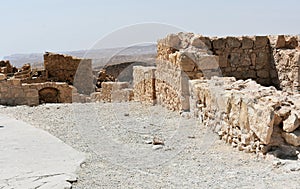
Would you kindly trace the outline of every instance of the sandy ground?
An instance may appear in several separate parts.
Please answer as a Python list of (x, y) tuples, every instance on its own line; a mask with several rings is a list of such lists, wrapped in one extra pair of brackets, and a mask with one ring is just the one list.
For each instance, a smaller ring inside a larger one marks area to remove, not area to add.
[[(159, 106), (145, 106), (138, 103), (90, 103), (88, 104), (49, 104), (32, 107), (25, 106), (11, 107), (0, 106), (0, 113), (7, 114), (24, 121), (36, 127), (44, 129), (79, 151), (86, 153), (86, 160), (77, 171), (78, 181), (73, 184), (73, 188), (197, 188), (300, 188), (300, 169), (299, 161), (267, 159), (251, 154), (240, 152), (218, 139), (217, 135), (204, 128), (194, 119), (181, 118), (178, 113), (169, 111)], [(153, 138), (158, 142), (163, 142), (163, 145), (152, 145)]]

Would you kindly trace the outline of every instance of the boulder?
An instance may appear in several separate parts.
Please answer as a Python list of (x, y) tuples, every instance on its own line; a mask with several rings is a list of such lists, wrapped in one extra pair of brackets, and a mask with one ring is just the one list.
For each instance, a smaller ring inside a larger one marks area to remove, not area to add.
[(286, 142), (294, 146), (300, 146), (300, 130), (297, 130), (291, 133), (284, 132), (282, 133), (282, 137), (284, 138)]
[(283, 122), (283, 130), (286, 132), (292, 132), (298, 128), (300, 124), (298, 115), (294, 112), (296, 111), (292, 111), (291, 115), (285, 120)]

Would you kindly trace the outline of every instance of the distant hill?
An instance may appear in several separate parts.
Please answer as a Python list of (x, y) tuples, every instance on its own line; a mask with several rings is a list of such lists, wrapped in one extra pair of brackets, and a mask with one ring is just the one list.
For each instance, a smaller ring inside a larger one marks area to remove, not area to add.
[[(104, 49), (81, 50), (77, 51), (73, 51), (55, 52), (56, 53), (65, 54), (75, 56), (80, 58), (84, 58), (93, 59), (93, 67), (101, 68), (105, 65), (110, 64), (116, 64), (124, 62), (137, 61), (141, 61), (150, 62), (154, 61), (156, 54), (156, 44), (151, 44), (153, 45), (137, 46), (127, 47), (123, 47)], [(39, 67), (43, 65), (43, 53), (33, 53), (31, 54), (15, 54), (8, 56), (3, 57), (5, 60), (9, 60), (11, 64), (17, 67), (20, 67), (26, 63), (30, 63), (34, 67)]]

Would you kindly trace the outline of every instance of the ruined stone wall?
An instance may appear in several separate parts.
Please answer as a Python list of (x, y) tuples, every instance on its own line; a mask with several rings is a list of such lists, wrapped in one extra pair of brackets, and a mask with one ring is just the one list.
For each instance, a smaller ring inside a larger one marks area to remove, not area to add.
[(272, 64), (272, 53), (268, 36), (259, 36), (249, 37), (245, 36), (243, 37), (237, 37), (215, 38), (211, 38), (212, 45), (211, 49), (215, 55), (219, 56), (219, 65), (222, 72), (222, 76), (227, 76), (234, 77), (238, 79), (248, 79), (250, 78), (254, 80), (258, 83), (267, 86), (276, 84), (277, 77), (275, 68)]
[(289, 37), (286, 39), (279, 36), (227, 37), (216, 38), (216, 37), (209, 38), (191, 33), (180, 33), (169, 35), (165, 38), (158, 41), (157, 50), (157, 72), (156, 76), (157, 80), (157, 95), (158, 103), (165, 105), (170, 109), (175, 110), (189, 110), (188, 99), (189, 94), (188, 89), (188, 80), (192, 79), (209, 78), (213, 76), (228, 77), (234, 77), (237, 79), (253, 79), (258, 83), (265, 86), (274, 86), (285, 91), (297, 92), (299, 87), (299, 53), (297, 49), (299, 39), (295, 37)]
[(127, 82), (102, 82), (100, 92), (95, 92), (90, 95), (91, 97), (91, 101), (96, 102), (123, 102), (132, 101), (133, 99), (133, 90), (129, 88), (129, 83)]
[(156, 67), (148, 67), (138, 66), (134, 66), (133, 69), (133, 85), (134, 99), (135, 101), (139, 101), (146, 104), (154, 105), (156, 102), (155, 80), (155, 75)]
[[(168, 51), (158, 48), (158, 56), (163, 58), (165, 60), (181, 58), (177, 55), (182, 54), (186, 55), (181, 57), (187, 60), (180, 60), (184, 66), (187, 66), (191, 68), (184, 70), (191, 79), (199, 78), (200, 75), (196, 76), (197, 72), (206, 70), (205, 77), (218, 76), (230, 76), (239, 79), (252, 79), (263, 85), (273, 85), (273, 79), (276, 79), (275, 68), (271, 66), (272, 52), (268, 36), (238, 37), (229, 37), (219, 38), (215, 37), (211, 38), (189, 33), (179, 33), (177, 34), (171, 34), (158, 42), (158, 47), (165, 46), (172, 49)], [(206, 61), (201, 61), (201, 56), (203, 56), (214, 55), (218, 57), (217, 63), (211, 63)], [(197, 66), (197, 68), (193, 70), (193, 66), (193, 64)], [(160, 54), (165, 54), (161, 56), (159, 56)]]
[(92, 61), (89, 59), (82, 59), (71, 56), (57, 54), (49, 53), (44, 53), (44, 64), (45, 68), (48, 73), (48, 80), (52, 81), (65, 82), (69, 84), (74, 85), (77, 89), (79, 93), (88, 94), (94, 91), (93, 79), (92, 68)]
[[(74, 87), (70, 86), (65, 83), (59, 83), (53, 82), (39, 83), (27, 84), (23, 83), (22, 84), (20, 79), (10, 79), (6, 81), (5, 80), (1, 81), (0, 82), (0, 104), (5, 105), (15, 106), (16, 105), (25, 105), (34, 106), (40, 104), (41, 96), (40, 91), (44, 89), (54, 89), (58, 91), (56, 98), (58, 100), (55, 102), (66, 103), (71, 103), (72, 101), (72, 94)], [(45, 94), (46, 96), (48, 95), (49, 97), (49, 94)], [(46, 92), (48, 91), (43, 91)], [(54, 98), (56, 97), (51, 97)]]
[(275, 147), (280, 148), (286, 146), (291, 146), (292, 151), (296, 152), (300, 145), (300, 135), (299, 120), (300, 106), (299, 95), (289, 96), (284, 92), (276, 90), (276, 87), (264, 87), (251, 80), (241, 81), (243, 80), (235, 81), (235, 78), (216, 78), (214, 77), (210, 80), (190, 80), (191, 108), (191, 112), (206, 126), (213, 127), (223, 140), (240, 150), (244, 150), (248, 152), (261, 152), (265, 153)]
[(299, 81), (300, 75), (299, 69), (300, 59), (299, 36), (288, 36), (281, 35), (277, 36), (269, 36), (271, 44), (273, 51), (273, 61), (276, 68), (277, 73), (278, 77), (278, 86), (281, 90), (295, 93), (299, 93), (299, 88), (300, 86)]
[[(201, 42), (194, 42), (190, 45), (190, 34), (185, 35), (181, 34), (178, 35), (172, 34), (158, 41), (157, 67), (156, 76), (156, 90), (158, 103), (172, 110), (189, 110), (189, 99), (188, 80), (204, 77), (210, 77), (213, 75), (221, 75), (218, 63), (219, 61), (217, 56), (213, 55), (211, 51), (207, 48), (206, 44)], [(206, 41), (206, 38), (202, 40)]]

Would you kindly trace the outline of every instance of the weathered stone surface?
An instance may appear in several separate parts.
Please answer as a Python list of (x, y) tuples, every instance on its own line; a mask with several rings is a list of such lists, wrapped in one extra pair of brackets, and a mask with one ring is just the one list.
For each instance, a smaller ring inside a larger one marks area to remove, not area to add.
[(285, 48), (286, 43), (284, 35), (279, 35), (277, 38), (275, 46), (275, 48)]
[(294, 49), (293, 50), (289, 49), (281, 49), (279, 50), (274, 50), (273, 53), (274, 59), (279, 81), (279, 87), (284, 91), (293, 92), (297, 92), (298, 94), (299, 88), (299, 72), (300, 56), (300, 52)]
[(98, 101), (105, 102), (125, 102), (133, 100), (133, 90), (128, 88), (129, 87), (129, 83), (127, 82), (102, 82), (101, 85), (101, 91), (99, 92), (93, 93), (89, 96), (91, 96), (91, 100), (93, 101), (100, 102)]
[(71, 188), (72, 186), (69, 181), (76, 181), (77, 177), (75, 174), (76, 170), (85, 159), (84, 154), (78, 152), (55, 137), (44, 131), (31, 126), (21, 121), (15, 120), (3, 115), (0, 115), (2, 128), (0, 134), (0, 148), (1, 158), (0, 165), (1, 169), (0, 174), (0, 188)]
[(292, 132), (297, 129), (300, 125), (300, 124), (298, 115), (299, 114), (294, 111), (291, 111), (293, 112), (289, 115), (287, 119), (283, 121), (283, 130), (287, 132)]
[(282, 132), (282, 135), (286, 142), (294, 146), (300, 146), (300, 130), (297, 130), (291, 133)]
[(252, 107), (248, 107), (249, 117), (250, 129), (253, 131), (262, 142), (264, 144), (269, 144), (273, 130), (274, 118), (274, 110), (270, 107), (266, 106), (265, 104), (261, 104), (257, 105), (256, 104)]

